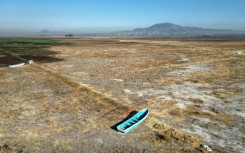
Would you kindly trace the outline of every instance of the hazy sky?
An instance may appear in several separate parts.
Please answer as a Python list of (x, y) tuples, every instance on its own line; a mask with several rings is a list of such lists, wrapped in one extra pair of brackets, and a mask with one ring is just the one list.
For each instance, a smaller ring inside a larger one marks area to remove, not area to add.
[(87, 32), (93, 32), (112, 31), (132, 29), (138, 27), (146, 27), (158, 23), (170, 22), (184, 26), (197, 26), (205, 28), (245, 30), (245, 0), (0, 0), (0, 32), (37, 32), (46, 29), (53, 31)]

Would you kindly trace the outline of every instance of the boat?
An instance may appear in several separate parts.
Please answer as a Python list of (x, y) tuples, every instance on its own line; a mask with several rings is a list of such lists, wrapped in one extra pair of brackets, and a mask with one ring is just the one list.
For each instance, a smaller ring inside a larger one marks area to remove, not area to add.
[(24, 64), (25, 66), (25, 63), (21, 63), (19, 64), (9, 65), (10, 68), (19, 67), (23, 66)]
[(130, 118), (117, 126), (117, 130), (123, 133), (127, 133), (132, 130), (136, 128), (139, 125), (144, 122), (144, 121), (147, 117), (149, 113), (149, 110), (147, 109), (143, 109)]

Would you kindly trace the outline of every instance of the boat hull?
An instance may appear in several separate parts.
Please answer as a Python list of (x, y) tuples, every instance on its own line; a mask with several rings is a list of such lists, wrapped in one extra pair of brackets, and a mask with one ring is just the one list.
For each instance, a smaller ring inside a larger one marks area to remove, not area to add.
[(10, 68), (20, 67), (24, 65), (25, 65), (25, 63), (21, 63), (19, 64), (9, 65)]
[(120, 125), (117, 126), (117, 130), (123, 133), (127, 133), (134, 129), (138, 126), (144, 122), (147, 117), (149, 113), (149, 110), (148, 109), (144, 109), (140, 111), (134, 115), (134, 116), (120, 124)]

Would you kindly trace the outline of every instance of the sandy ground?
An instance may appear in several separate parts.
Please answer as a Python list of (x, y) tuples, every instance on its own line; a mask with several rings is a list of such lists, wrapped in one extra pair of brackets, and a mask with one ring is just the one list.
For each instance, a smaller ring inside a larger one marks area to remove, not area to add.
[[(244, 152), (245, 140), (245, 74), (245, 41), (220, 40), (168, 40), (136, 39), (83, 38), (79, 39), (67, 39), (72, 45), (53, 46), (48, 50), (56, 52), (52, 57), (62, 59), (57, 62), (47, 63), (38, 62), (34, 65), (28, 65), (18, 69), (0, 68), (1, 85), (0, 90), (1, 115), (0, 120), (0, 135), (1, 139), (0, 150), (7, 152), (144, 152), (204, 152), (199, 145), (204, 143), (208, 145), (216, 152)], [(133, 112), (146, 107), (150, 109), (150, 116), (143, 125), (126, 135), (121, 134), (114, 130), (114, 125), (122, 120)]]

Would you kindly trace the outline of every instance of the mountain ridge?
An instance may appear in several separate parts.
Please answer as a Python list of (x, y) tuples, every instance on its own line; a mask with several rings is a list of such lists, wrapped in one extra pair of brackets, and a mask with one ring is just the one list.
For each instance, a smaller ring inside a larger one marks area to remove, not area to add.
[(181, 26), (176, 24), (170, 23), (158, 23), (146, 28), (138, 28), (131, 30), (115, 32), (114, 35), (125, 36), (160, 36), (173, 37), (192, 36), (207, 36), (226, 35), (245, 35), (245, 32), (243, 31), (230, 30), (222, 29), (208, 29), (197, 27)]
[(43, 30), (38, 33), (50, 33), (50, 31), (46, 29)]

